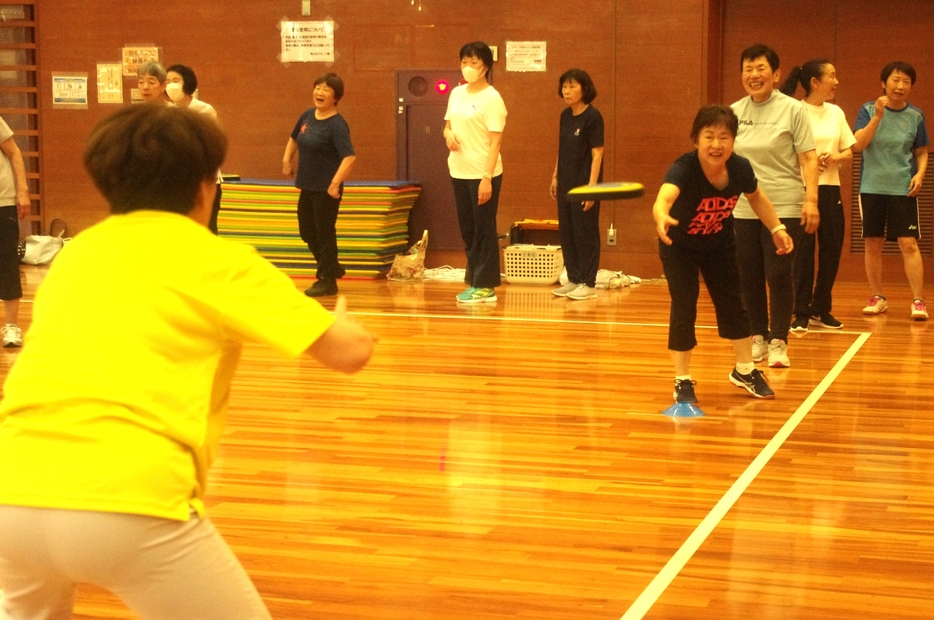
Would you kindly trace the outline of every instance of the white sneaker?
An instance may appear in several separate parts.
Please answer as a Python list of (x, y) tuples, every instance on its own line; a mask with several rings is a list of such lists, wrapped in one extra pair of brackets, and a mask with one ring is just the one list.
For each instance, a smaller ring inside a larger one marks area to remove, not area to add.
[(567, 298), (575, 300), (582, 300), (596, 297), (597, 295), (596, 289), (585, 284), (581, 284), (573, 291), (567, 294)]
[(552, 293), (556, 296), (565, 297), (581, 285), (575, 283), (569, 282), (559, 288), (552, 290)]
[(785, 341), (778, 339), (774, 339), (769, 343), (768, 366), (775, 368), (785, 368), (790, 367), (790, 362), (786, 352), (787, 345)]
[(868, 315), (878, 315), (884, 313), (887, 309), (887, 300), (880, 295), (873, 295), (869, 300), (868, 304), (862, 309), (862, 313)]
[(756, 335), (752, 337), (752, 357), (754, 362), (759, 362), (765, 360), (769, 354), (769, 348), (761, 335)]
[(22, 347), (22, 333), (20, 328), (14, 324), (7, 324), (0, 329), (0, 333), (2, 333), (3, 346), (6, 348)]

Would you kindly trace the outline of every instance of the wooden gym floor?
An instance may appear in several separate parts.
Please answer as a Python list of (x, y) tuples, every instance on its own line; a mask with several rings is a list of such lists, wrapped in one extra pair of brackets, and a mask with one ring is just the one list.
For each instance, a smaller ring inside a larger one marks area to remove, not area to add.
[[(275, 618), (500, 620), (773, 619), (934, 618), (934, 393), (933, 326), (908, 320), (910, 294), (905, 286), (889, 286), (890, 311), (876, 318), (859, 314), (868, 294), (864, 284), (837, 284), (834, 313), (846, 325), (842, 331), (814, 330), (789, 342), (790, 369), (764, 369), (778, 396), (774, 401), (756, 401), (726, 381), (733, 362), (729, 345), (717, 337), (710, 301), (702, 291), (693, 372), (704, 418), (674, 420), (660, 413), (671, 404), (672, 370), (666, 349), (668, 300), (665, 283), (653, 280), (577, 302), (552, 297), (550, 287), (503, 285), (496, 305), (457, 307), (458, 283), (345, 281), (340, 285), (356, 318), (382, 337), (370, 366), (354, 377), (336, 376), (307, 359), (287, 362), (265, 347), (247, 346), (233, 389), (231, 415), (209, 490), (209, 514), (243, 563)], [(75, 618), (134, 618), (110, 594), (82, 585)], [(25, 268), (28, 303), (44, 273), (43, 268)], [(4, 349), (0, 361), (3, 377), (18, 354)], [(23, 328), (30, 323), (31, 303), (22, 304)]]

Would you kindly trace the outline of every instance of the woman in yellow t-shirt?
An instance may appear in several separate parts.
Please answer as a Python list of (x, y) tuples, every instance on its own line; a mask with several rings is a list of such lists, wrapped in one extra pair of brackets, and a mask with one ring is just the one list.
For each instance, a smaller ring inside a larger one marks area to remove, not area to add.
[[(362, 369), (372, 353), (374, 337), (348, 317), (343, 299), (339, 299), (333, 316), (300, 292), (288, 278), (249, 247), (217, 238), (206, 229), (227, 140), (218, 125), (197, 112), (145, 103), (123, 109), (103, 121), (92, 131), (84, 155), (86, 169), (111, 206), (112, 216), (78, 235), (57, 257), (36, 296), (32, 323), (23, 348), (5, 383), (0, 420), (0, 608), (17, 618), (70, 618), (76, 583), (86, 582), (110, 589), (143, 618), (257, 619), (271, 617), (244, 570), (206, 516), (203, 500), (208, 470), (218, 448), (233, 374), (244, 341), (265, 342), (291, 358), (307, 353), (328, 367), (348, 374)], [(86, 325), (107, 325), (89, 341)]]

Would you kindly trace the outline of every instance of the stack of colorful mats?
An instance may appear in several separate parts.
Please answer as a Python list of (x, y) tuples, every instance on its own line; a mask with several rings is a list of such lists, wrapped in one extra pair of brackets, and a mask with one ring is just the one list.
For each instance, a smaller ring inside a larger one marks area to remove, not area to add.
[[(339, 259), (349, 278), (379, 278), (387, 275), (395, 255), (408, 249), (408, 217), (421, 189), (417, 185), (407, 181), (346, 182), (336, 227)], [(218, 220), (219, 235), (253, 245), (259, 253), (291, 276), (314, 276), (316, 264), (307, 246), (299, 236), (296, 209), (299, 192), (289, 181), (244, 179), (222, 184), (223, 195)]]

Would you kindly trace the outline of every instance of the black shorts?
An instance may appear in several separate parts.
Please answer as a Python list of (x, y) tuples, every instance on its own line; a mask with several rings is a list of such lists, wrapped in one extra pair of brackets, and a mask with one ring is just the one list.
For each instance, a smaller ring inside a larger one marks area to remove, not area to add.
[(0, 206), (0, 299), (7, 301), (22, 298), (22, 290), (18, 249), (20, 232), (17, 206)]
[(920, 240), (919, 217), (917, 197), (870, 194), (860, 193), (859, 198), (859, 203), (862, 222), (862, 238), (884, 237), (889, 241), (895, 241), (899, 238), (910, 237)]

